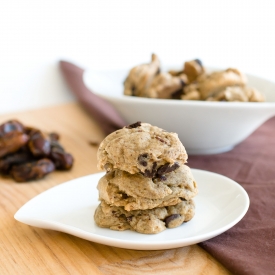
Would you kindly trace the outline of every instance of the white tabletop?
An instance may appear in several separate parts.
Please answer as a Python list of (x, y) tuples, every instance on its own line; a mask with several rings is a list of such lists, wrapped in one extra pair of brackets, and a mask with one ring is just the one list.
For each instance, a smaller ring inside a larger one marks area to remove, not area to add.
[(223, 1), (205, 0), (185, 1), (178, 0), (162, 1), (129, 1), (125, 0), (115, 1), (110, 0), (96, 1), (87, 0), (63, 1), (50, 0), (46, 1), (24, 0), (26, 1), (15, 0), (2, 3), (0, 11), (0, 114), (21, 110), (38, 108), (74, 100), (64, 82), (57, 67), (59, 59), (63, 59), (75, 62), (85, 68), (105, 68), (130, 67), (149, 60), (152, 52), (158, 54), (163, 63), (173, 63), (180, 64), (187, 60), (199, 57), (205, 65), (224, 68), (231, 67), (236, 67), (245, 72), (255, 74), (275, 81), (275, 0), (261, 0), (247, 1), (241, 0)]

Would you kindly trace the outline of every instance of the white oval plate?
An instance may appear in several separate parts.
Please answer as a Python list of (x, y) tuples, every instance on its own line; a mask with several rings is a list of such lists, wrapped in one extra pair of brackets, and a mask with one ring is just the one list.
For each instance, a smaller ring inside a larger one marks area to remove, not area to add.
[(195, 198), (196, 208), (196, 214), (192, 220), (174, 229), (168, 229), (156, 235), (148, 235), (130, 231), (115, 231), (104, 228), (99, 228), (95, 223), (93, 217), (95, 209), (99, 203), (98, 199), (97, 182), (105, 173), (98, 173), (72, 180), (52, 188), (40, 194), (32, 199), (20, 208), (15, 215), (15, 219), (21, 222), (32, 226), (64, 232), (91, 241), (103, 244), (122, 248), (142, 250), (147, 250), (170, 249), (195, 244), (217, 236), (232, 227), (243, 218), (247, 211), (249, 206), (249, 198), (245, 190), (236, 182), (228, 178), (218, 174), (200, 170), (192, 169), (192, 172), (198, 185), (199, 193)]

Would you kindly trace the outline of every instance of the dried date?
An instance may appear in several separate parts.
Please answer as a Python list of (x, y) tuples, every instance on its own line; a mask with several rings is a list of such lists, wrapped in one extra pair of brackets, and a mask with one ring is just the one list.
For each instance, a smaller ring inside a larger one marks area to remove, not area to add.
[(57, 150), (51, 152), (50, 157), (54, 163), (56, 168), (56, 169), (61, 170), (70, 170), (72, 167), (74, 160), (72, 155), (68, 153)]
[(59, 143), (60, 135), (54, 132), (46, 134), (36, 128), (23, 125), (23, 124), (16, 120), (10, 120), (0, 125), (0, 174), (10, 175), (12, 177), (18, 182), (24, 182), (32, 180), (37, 180), (42, 178), (56, 169), (63, 170), (71, 170), (74, 160), (73, 156), (65, 151), (61, 144)]
[(62, 145), (57, 141), (51, 141), (50, 146), (51, 144), (51, 151), (58, 151), (56, 150), (60, 151), (65, 152), (65, 151)]
[(1, 158), (8, 154), (15, 152), (25, 145), (28, 142), (29, 138), (25, 133), (15, 131), (11, 131), (0, 137), (0, 158)]
[(48, 156), (51, 150), (51, 144), (49, 140), (47, 139), (45, 135), (43, 135), (41, 131), (36, 131), (30, 135), (30, 138), (28, 144), (30, 150), (34, 156)]
[(53, 171), (54, 171), (55, 167), (54, 163), (50, 160), (46, 158), (44, 158), (37, 161), (25, 163), (20, 165), (16, 165), (12, 166), (10, 173), (14, 180), (18, 182), (26, 182), (32, 180), (37, 180), (42, 178)]
[(54, 162), (56, 169), (61, 170), (70, 170), (72, 167), (74, 160), (72, 155), (66, 152), (65, 152), (64, 148), (60, 145), (60, 143), (56, 141), (52, 141), (51, 144), (51, 149), (49, 157)]
[(2, 137), (6, 135), (7, 133), (14, 132), (19, 132), (23, 133), (24, 132), (24, 128), (23, 124), (16, 120), (10, 120), (0, 125), (0, 137)]
[(6, 156), (2, 159), (0, 159), (0, 173), (4, 174), (8, 174), (10, 170), (13, 165), (17, 165), (28, 162), (35, 159), (34, 158), (27, 150), (22, 150), (20, 151)]

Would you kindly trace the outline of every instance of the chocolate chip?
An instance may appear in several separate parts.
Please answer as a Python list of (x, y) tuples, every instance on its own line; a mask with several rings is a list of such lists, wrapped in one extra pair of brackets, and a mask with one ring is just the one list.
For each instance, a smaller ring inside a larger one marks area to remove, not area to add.
[(126, 219), (128, 222), (132, 221), (133, 216), (130, 216), (126, 217)]
[(121, 193), (121, 195), (122, 199), (126, 199), (130, 197), (125, 193)]
[(175, 170), (180, 166), (178, 162), (175, 162), (174, 164), (170, 166), (170, 165), (171, 164), (167, 163), (164, 165), (158, 168), (157, 173), (158, 176), (163, 176), (161, 175), (169, 173)]
[(147, 166), (147, 162), (145, 161), (140, 161), (139, 163), (143, 166), (147, 167), (145, 166)]
[[(162, 166), (157, 169), (157, 164), (155, 161), (153, 164), (152, 170), (146, 169), (144, 173), (142, 173), (145, 177), (152, 178), (158, 178), (163, 181), (167, 180), (167, 179), (164, 175), (173, 171), (179, 168), (180, 166), (178, 162), (176, 162), (172, 165), (170, 166), (169, 162)], [(141, 163), (140, 163), (141, 165), (143, 164)]]
[(132, 96), (135, 96), (136, 86), (134, 84), (131, 88), (132, 94)]
[(166, 181), (167, 179), (164, 175), (160, 175), (159, 177), (161, 181)]
[(113, 165), (111, 163), (107, 163), (104, 165), (104, 169), (108, 172), (107, 173), (111, 171), (113, 169)]
[(139, 121), (130, 125), (126, 126), (126, 128), (130, 129), (140, 127), (141, 126), (141, 122)]
[(151, 172), (149, 169), (146, 169), (144, 173), (143, 174), (144, 176), (150, 178), (154, 178), (156, 174), (157, 170), (156, 167), (157, 169), (157, 164), (158, 163), (154, 162), (152, 168)]
[(161, 142), (166, 144), (166, 141), (161, 138), (162, 137), (156, 136), (155, 138)]
[(171, 222), (181, 217), (180, 216), (179, 214), (173, 214), (169, 216), (164, 219), (164, 220), (166, 227), (170, 228), (169, 227), (171, 226)]
[(154, 177), (157, 171), (157, 164), (155, 161), (153, 164), (152, 171)]
[(181, 99), (181, 95), (183, 95), (183, 89), (179, 89), (181, 90), (178, 90), (171, 94), (171, 98), (174, 99)]
[(199, 59), (195, 59), (194, 61), (198, 63), (201, 67), (203, 66), (202, 61)]
[(139, 155), (138, 160), (139, 164), (141, 164), (141, 165), (146, 167), (148, 163), (147, 164), (147, 159), (148, 155), (146, 152), (145, 154)]
[[(183, 81), (184, 80), (180, 78), (180, 81), (183, 89), (185, 87), (186, 85), (187, 84)], [(181, 89), (180, 91), (182, 91)]]
[(146, 169), (143, 174), (145, 177), (152, 178), (153, 177), (151, 171), (147, 169)]

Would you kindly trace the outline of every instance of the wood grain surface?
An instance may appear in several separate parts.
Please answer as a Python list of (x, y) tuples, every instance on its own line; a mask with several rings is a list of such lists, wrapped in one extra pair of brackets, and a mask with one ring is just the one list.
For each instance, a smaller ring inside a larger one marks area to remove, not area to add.
[(104, 136), (100, 129), (92, 119), (75, 103), (12, 114), (7, 114), (0, 116), (0, 124), (9, 119), (16, 118), (26, 125), (36, 127), (48, 132), (53, 130), (61, 135), (61, 143), (75, 158), (73, 170), (65, 172), (55, 171), (42, 180), (26, 183), (16, 183), (11, 179), (0, 176), (0, 275), (35, 274), (118, 274), (205, 274), (231, 274), (212, 257), (197, 245), (168, 250), (150, 251), (127, 250), (103, 245), (84, 240), (64, 233), (32, 227), (16, 221), (13, 216), (20, 207), (36, 195), (52, 187), (69, 180), (89, 174), (98, 172), (96, 165), (96, 158), (97, 146), (90, 144), (100, 142)]

